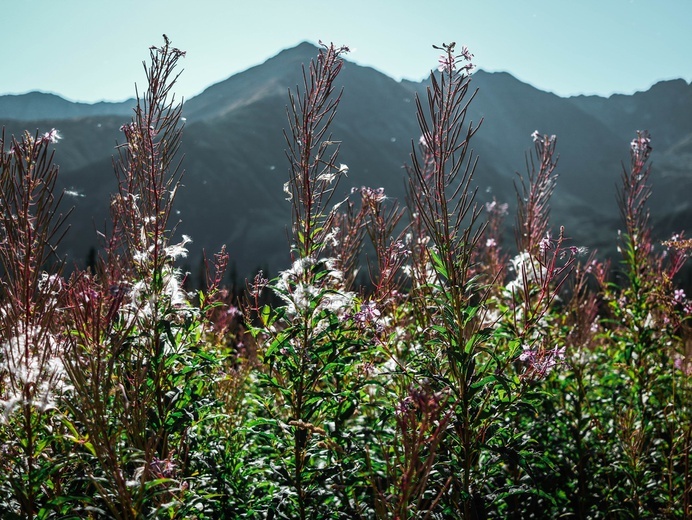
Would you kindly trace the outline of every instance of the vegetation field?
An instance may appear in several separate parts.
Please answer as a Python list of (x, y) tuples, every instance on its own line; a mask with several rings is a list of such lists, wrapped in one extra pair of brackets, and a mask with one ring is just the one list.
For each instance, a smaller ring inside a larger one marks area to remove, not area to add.
[[(111, 222), (99, 235), (101, 250), (87, 269), (67, 267), (55, 249), (69, 229), (69, 207), (55, 188), (59, 173), (51, 151), (61, 138), (57, 131), (0, 138), (0, 519), (279, 519), (692, 518), (692, 301), (676, 283), (692, 248), (682, 231), (661, 244), (653, 240), (647, 201), (651, 193), (650, 135), (634, 130), (616, 201), (622, 217), (618, 259), (606, 260), (570, 240), (570, 230), (550, 221), (550, 198), (556, 184), (557, 138), (535, 131), (524, 174), (516, 179), (516, 214), (509, 217), (507, 201), (477, 202), (473, 140), (479, 125), (465, 117), (474, 97), (470, 50), (446, 43), (426, 94), (415, 100), (420, 133), (412, 143), (406, 201), (393, 200), (379, 187), (353, 187), (348, 198), (336, 200), (336, 185), (349, 182), (347, 165), (339, 162), (339, 137), (330, 131), (341, 97), (337, 80), (347, 48), (325, 45), (303, 71), (304, 82), (287, 97), (286, 159), (290, 169), (283, 195), (292, 209), (287, 245), (294, 263), (270, 280), (260, 271), (240, 292), (224, 285), (230, 254), (225, 249), (205, 259), (206, 288), (191, 294), (178, 264), (192, 238), (178, 235), (170, 215), (183, 172), (178, 151), (183, 135), (182, 108), (173, 95), (181, 52), (165, 37), (162, 47), (151, 47), (146, 82), (113, 164), (119, 188), (110, 201)], [(503, 244), (506, 226), (514, 226), (515, 244)]]

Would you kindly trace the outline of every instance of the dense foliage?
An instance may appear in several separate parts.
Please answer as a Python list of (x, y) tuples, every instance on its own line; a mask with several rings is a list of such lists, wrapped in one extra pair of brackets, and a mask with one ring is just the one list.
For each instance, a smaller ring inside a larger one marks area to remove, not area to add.
[[(691, 300), (673, 284), (692, 247), (682, 234), (661, 245), (653, 243), (648, 216), (650, 137), (642, 131), (633, 139), (617, 202), (622, 212), (621, 261), (615, 270), (569, 241), (569, 230), (550, 227), (549, 202), (557, 176), (556, 137), (534, 133), (525, 173), (516, 180), (516, 256), (500, 243), (508, 204), (475, 202), (473, 139), (479, 125), (465, 120), (472, 93), (470, 52), (445, 44), (426, 99), (416, 100), (421, 139), (411, 147), (406, 205), (387, 198), (382, 189), (354, 188), (345, 200), (332, 200), (349, 167), (338, 162), (339, 140), (329, 132), (341, 98), (335, 87), (345, 49), (326, 45), (304, 71), (304, 84), (289, 95), (286, 153), (291, 170), (283, 191), (293, 210), (290, 246), (294, 264), (270, 281), (260, 271), (239, 301), (222, 285), (228, 256), (224, 249), (207, 262), (207, 287), (195, 295), (186, 291), (176, 260), (185, 255), (188, 236), (177, 240), (169, 218), (182, 172), (176, 154), (182, 138), (181, 108), (172, 95), (177, 62), (185, 55), (166, 40), (162, 48), (151, 48), (146, 91), (139, 100), (115, 162), (119, 188), (111, 203), (112, 222), (101, 235), (103, 247), (95, 266), (66, 275), (56, 249), (70, 216), (59, 216), (61, 197), (53, 191), (57, 174), (50, 151), (59, 138), (57, 131), (0, 140), (0, 517), (5, 518), (195, 518), (346, 518), (688, 518), (692, 516), (692, 365)], [(370, 284), (358, 285), (365, 271)]]

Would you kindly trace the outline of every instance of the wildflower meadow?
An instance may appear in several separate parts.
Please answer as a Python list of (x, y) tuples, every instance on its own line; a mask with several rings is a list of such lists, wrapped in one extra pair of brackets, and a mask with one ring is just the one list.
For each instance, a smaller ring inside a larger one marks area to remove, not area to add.
[[(317, 519), (692, 518), (692, 300), (676, 282), (692, 249), (682, 230), (664, 243), (654, 242), (647, 204), (652, 185), (649, 158), (655, 143), (646, 131), (633, 129), (616, 201), (621, 213), (620, 257), (608, 260), (570, 240), (570, 230), (550, 221), (550, 198), (556, 186), (558, 138), (537, 132), (527, 138), (526, 170), (515, 179), (516, 201), (479, 202), (476, 192), (473, 138), (483, 121), (468, 121), (467, 110), (474, 98), (471, 52), (454, 44), (441, 45), (439, 68), (431, 73), (427, 95), (414, 100), (420, 134), (413, 137), (405, 168), (406, 200), (393, 200), (379, 187), (346, 186), (348, 166), (339, 157), (340, 138), (329, 130), (340, 109), (339, 75), (347, 48), (326, 44), (303, 70), (303, 83), (287, 95), (285, 203), (293, 209), (286, 249), (293, 262), (271, 280), (260, 271), (238, 295), (223, 284), (232, 249), (206, 256), (206, 288), (189, 293), (179, 263), (191, 238), (178, 234), (170, 216), (185, 166), (176, 153), (185, 134), (181, 107), (173, 93), (182, 53), (166, 37), (145, 65), (147, 82), (113, 160), (118, 183), (94, 267), (69, 266), (60, 255), (60, 240), (69, 231), (70, 207), (54, 187), (59, 174), (51, 150), (60, 146), (58, 130), (0, 138), (0, 519)], [(504, 244), (508, 225), (515, 231), (515, 243)]]

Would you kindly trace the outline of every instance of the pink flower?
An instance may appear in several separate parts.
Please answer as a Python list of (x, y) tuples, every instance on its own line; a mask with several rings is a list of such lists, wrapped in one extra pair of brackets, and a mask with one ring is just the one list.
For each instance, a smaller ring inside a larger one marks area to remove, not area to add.
[(474, 56), (469, 50), (466, 46), (462, 46), (461, 55), (466, 61), (470, 62), (472, 61)]
[(686, 297), (685, 291), (682, 289), (678, 289), (674, 291), (674, 301), (677, 303), (682, 303), (685, 301)]
[(499, 216), (505, 216), (508, 212), (508, 203), (498, 203), (495, 199), (491, 202), (486, 202), (485, 208), (488, 213), (495, 214)]
[(648, 156), (651, 152), (652, 148), (650, 144), (651, 140), (648, 131), (637, 131), (637, 137), (631, 141), (631, 152), (637, 159), (641, 161), (645, 161)]
[(54, 144), (58, 142), (62, 137), (59, 133), (54, 127), (53, 129), (52, 129), (48, 132), (44, 133), (42, 137), (41, 138), (42, 141), (52, 143)]
[(565, 347), (558, 348), (557, 346), (550, 350), (542, 349), (533, 350), (529, 345), (524, 344), (522, 347), (523, 350), (519, 357), (520, 361), (526, 362), (529, 368), (530, 374), (541, 379), (554, 368), (565, 361)]
[(456, 68), (455, 61), (455, 57), (451, 54), (444, 54), (439, 57), (439, 63), (438, 70), (441, 72), (445, 72), (454, 71)]
[(545, 237), (541, 239), (539, 243), (539, 247), (541, 254), (546, 254), (546, 252), (552, 249), (552, 243), (549, 232), (547, 233)]
[(384, 188), (382, 187), (375, 189), (367, 187), (362, 187), (360, 189), (364, 204), (370, 204), (377, 203), (381, 202), (387, 198), (384, 192)]
[(361, 310), (354, 315), (355, 321), (360, 324), (363, 325), (369, 322), (374, 322), (378, 320), (381, 315), (380, 311), (376, 307), (375, 302), (369, 301), (361, 304)]

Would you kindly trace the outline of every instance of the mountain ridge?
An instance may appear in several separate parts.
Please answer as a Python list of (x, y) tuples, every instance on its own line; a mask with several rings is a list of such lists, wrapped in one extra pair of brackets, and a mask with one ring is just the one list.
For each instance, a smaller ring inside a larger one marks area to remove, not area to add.
[[(533, 148), (530, 136), (534, 130), (558, 136), (558, 185), (552, 202), (554, 226), (564, 225), (573, 242), (613, 254), (620, 220), (614, 197), (623, 162), (627, 164), (629, 143), (637, 130), (648, 128), (653, 134), (654, 160), (652, 215), (662, 223), (662, 235), (687, 224), (692, 206), (686, 194), (692, 186), (692, 88), (683, 81), (670, 80), (632, 96), (565, 98), (540, 90), (505, 73), (478, 71), (472, 77), (471, 92), (479, 88), (469, 110), (469, 121), (483, 121), (472, 145), (480, 160), (475, 178), (480, 203), (491, 198), (514, 203), (516, 172), (525, 170), (526, 154)], [(176, 210), (181, 220), (178, 232), (192, 235), (190, 263), (197, 264), (202, 250), (213, 251), (226, 244), (241, 276), (265, 264), (273, 273), (290, 263), (287, 235), (291, 208), (281, 188), (288, 177), (288, 162), (284, 153), (288, 91), (303, 83), (302, 69), (319, 49), (306, 41), (240, 73), (232, 75), (185, 102), (182, 152), (186, 171)], [(343, 97), (331, 131), (342, 144), (338, 161), (349, 164), (349, 173), (339, 188), (339, 198), (360, 186), (383, 187), (390, 197), (405, 200), (405, 175), (403, 169), (419, 136), (414, 98), (424, 94), (428, 81), (395, 80), (374, 69), (346, 61), (337, 82), (337, 92), (343, 87)], [(124, 139), (118, 129), (133, 113), (98, 113), (63, 119), (46, 117), (30, 120), (7, 119), (0, 95), (0, 123), (10, 135), (24, 130), (58, 128), (64, 138), (56, 147), (56, 162), (61, 165), (60, 184), (73, 195), (68, 202), (74, 203), (73, 228), (63, 248), (74, 262), (81, 263), (95, 243), (94, 227), (101, 230), (108, 217), (109, 195), (116, 187), (111, 163), (116, 143)], [(94, 243), (84, 239), (92, 234)]]

